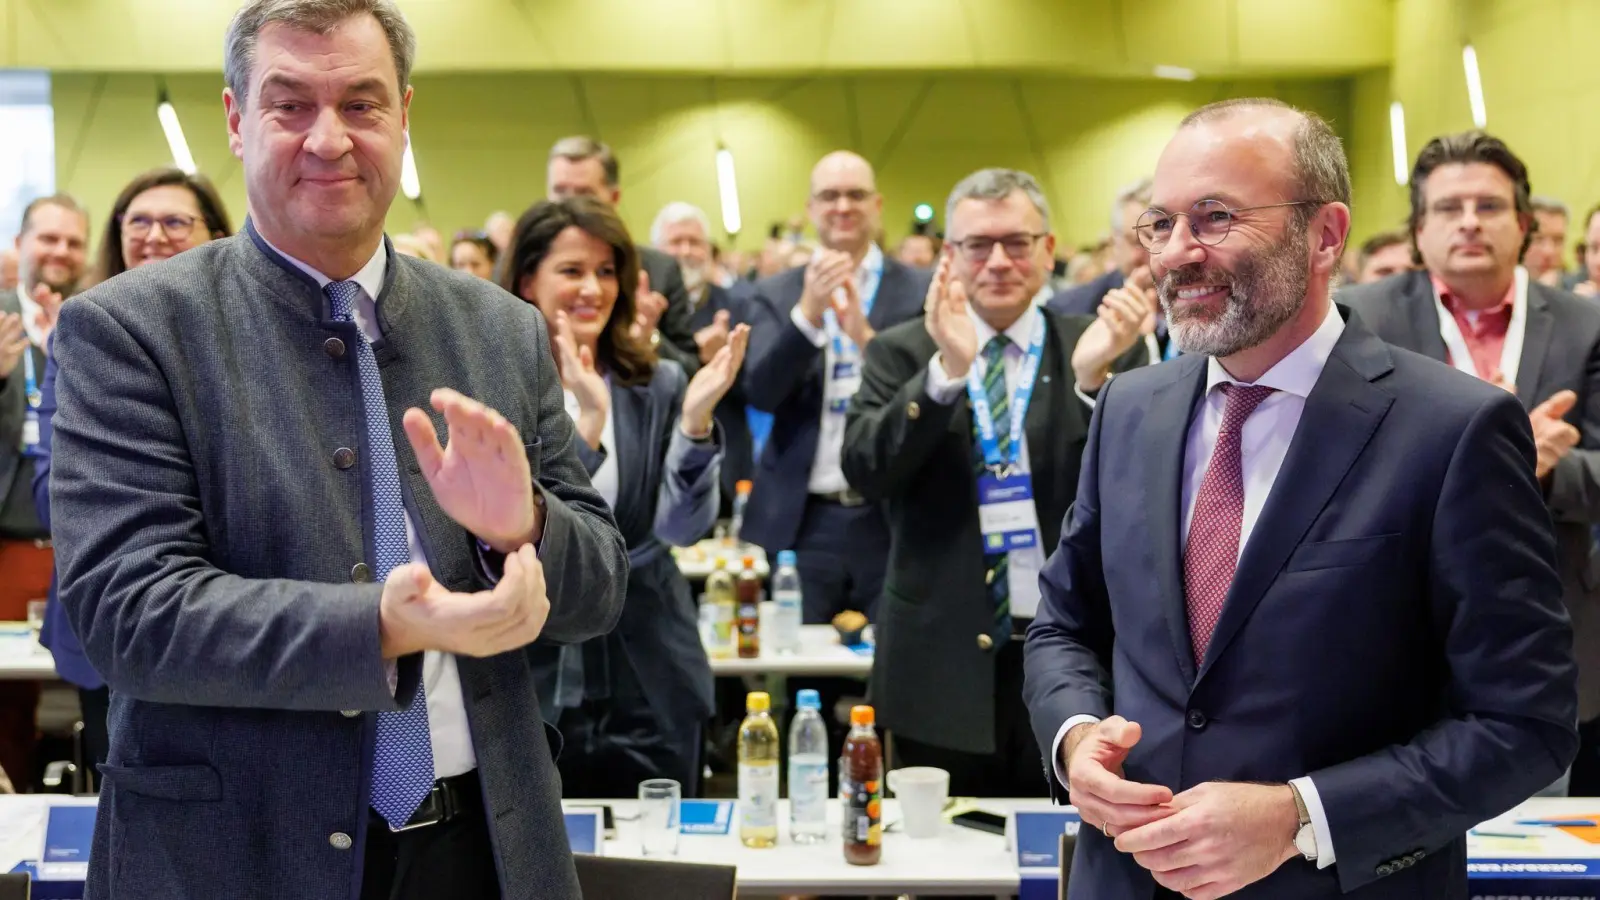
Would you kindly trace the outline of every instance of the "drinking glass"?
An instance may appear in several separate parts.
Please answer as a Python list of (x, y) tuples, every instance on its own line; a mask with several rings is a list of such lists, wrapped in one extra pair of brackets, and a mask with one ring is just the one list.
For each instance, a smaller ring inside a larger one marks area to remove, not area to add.
[(47, 601), (43, 599), (29, 600), (26, 607), (27, 624), (35, 641), (38, 641), (44, 624), (46, 605)]
[(639, 792), (641, 851), (644, 856), (664, 856), (677, 855), (680, 831), (681, 797), (681, 786), (677, 781), (670, 779), (651, 779), (640, 783)]

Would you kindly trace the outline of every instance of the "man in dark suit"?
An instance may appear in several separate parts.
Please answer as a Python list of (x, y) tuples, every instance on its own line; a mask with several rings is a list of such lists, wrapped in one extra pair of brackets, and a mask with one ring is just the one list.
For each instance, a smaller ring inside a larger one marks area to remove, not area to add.
[(847, 406), (859, 385), (862, 354), (878, 331), (920, 315), (930, 275), (887, 258), (874, 241), (881, 224), (882, 203), (869, 162), (842, 150), (825, 156), (812, 171), (808, 212), (822, 245), (807, 266), (788, 270), (756, 284), (749, 305), (751, 335), (743, 385), (749, 404), (774, 415), (771, 431), (756, 466), (755, 487), (746, 512), (742, 537), (774, 554), (785, 549), (796, 550), (807, 623), (824, 623), (846, 608), (873, 614), (882, 588), (889, 536), (881, 505), (869, 502), (848, 483), (840, 464)]
[[(1518, 261), (1530, 247), (1537, 207), (1531, 203), (1527, 167), (1503, 142), (1479, 131), (1434, 138), (1419, 154), (1411, 179), (1410, 241), (1424, 269), (1363, 287), (1346, 289), (1339, 295), (1380, 338), (1512, 390), (1528, 414), (1538, 450), (1536, 473), (1554, 524), (1565, 602), (1573, 624), (1579, 675), (1579, 720), (1583, 745), (1572, 772), (1572, 794), (1585, 797), (1600, 793), (1600, 588), (1592, 572), (1592, 527), (1600, 521), (1600, 305), (1538, 282)], [(1556, 784), (1551, 792), (1565, 795), (1565, 784)]]
[[(700, 208), (684, 202), (673, 202), (659, 212), (651, 227), (651, 244), (676, 259), (684, 279), (691, 312), (690, 324), (701, 365), (707, 363), (727, 344), (735, 326), (747, 322), (747, 298), (717, 284), (710, 278), (713, 270), (710, 220)], [(747, 405), (742, 386), (736, 383), (716, 406), (715, 420), (722, 429), (724, 445), (719, 511), (721, 517), (730, 517), (738, 483), (753, 478), (752, 437), (747, 415)]]
[(543, 317), (486, 281), (393, 253), (381, 230), (401, 173), (415, 38), (392, 0), (253, 0), (236, 14), (225, 43), (229, 145), (242, 160), (253, 213), (243, 233), (105, 282), (64, 306), (53, 344), (58, 367), (51, 493), (62, 601), (93, 665), (111, 687), (110, 743), (87, 885), (87, 898), (294, 896), (314, 900), (579, 897), (560, 809), (560, 786), (526, 654), (536, 637), (570, 643), (608, 632), (620, 615), (626, 568), (623, 540), (578, 460)]
[(868, 348), (862, 384), (850, 407), (843, 458), (845, 476), (871, 502), (885, 502), (891, 529), (890, 564), (878, 621), (871, 694), (882, 726), (894, 732), (895, 765), (931, 765), (950, 771), (952, 793), (971, 796), (1038, 796), (1047, 790), (1022, 698), (1022, 633), (1037, 607), (1039, 571), (1074, 495), (1090, 410), (1078, 391), (1099, 389), (1119, 356), (1135, 348), (1132, 365), (1144, 363), (1139, 330), (1150, 314), (1107, 306), (1100, 319), (1036, 310), (1031, 301), (1049, 273), (1054, 247), (1047, 200), (1033, 176), (1013, 170), (989, 169), (974, 173), (956, 186), (947, 203), (948, 239), (920, 321), (909, 321), (881, 333)]
[(1527, 416), (1510, 394), (1383, 342), (1328, 298), (1349, 228), (1350, 177), (1338, 139), (1324, 121), (1269, 99), (1213, 103), (1186, 118), (1158, 161), (1145, 241), (1166, 313), (1186, 356), (1113, 379), (1098, 397), (1076, 499), (1059, 547), (1043, 572), (1040, 610), (1028, 634), (1026, 695), (1039, 744), (1082, 819), (1068, 896), (1248, 900), (1466, 900), (1466, 830), (1522, 801), (1562, 773), (1576, 752), (1576, 671)]
[[(690, 376), (701, 364), (690, 320), (692, 315), (686, 288), (677, 262), (671, 255), (645, 244), (636, 246), (639, 255), (640, 275), (638, 302), (640, 329), (651, 334), (660, 354), (679, 363)], [(547, 167), (547, 199), (558, 200), (578, 195), (590, 196), (614, 206), (621, 202), (620, 165), (610, 145), (586, 136), (574, 136), (559, 140), (551, 147)]]

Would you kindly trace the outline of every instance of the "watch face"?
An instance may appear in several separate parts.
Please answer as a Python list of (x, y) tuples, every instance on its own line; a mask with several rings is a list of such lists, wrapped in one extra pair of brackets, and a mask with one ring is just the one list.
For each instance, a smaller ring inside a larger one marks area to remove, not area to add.
[(1308, 823), (1300, 827), (1295, 836), (1294, 842), (1297, 851), (1308, 860), (1316, 860), (1317, 850), (1313, 826)]

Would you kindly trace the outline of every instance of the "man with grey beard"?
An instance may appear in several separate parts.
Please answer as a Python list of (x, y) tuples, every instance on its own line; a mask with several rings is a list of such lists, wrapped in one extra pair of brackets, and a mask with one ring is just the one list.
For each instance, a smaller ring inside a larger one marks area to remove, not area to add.
[(1042, 600), (1027, 639), (1025, 698), (1059, 798), (1073, 801), (1082, 817), (1068, 897), (1240, 898), (1262, 900), (1466, 898), (1465, 831), (1518, 803), (1560, 775), (1576, 753), (1576, 669), (1528, 417), (1511, 393), (1381, 341), (1329, 298), (1349, 227), (1349, 170), (1339, 141), (1323, 120), (1269, 99), (1213, 103), (1185, 119), (1156, 166), (1151, 208), (1136, 223), (1170, 327), (1185, 357), (1120, 375), (1099, 390), (1077, 494), (1058, 548), (1041, 575)]

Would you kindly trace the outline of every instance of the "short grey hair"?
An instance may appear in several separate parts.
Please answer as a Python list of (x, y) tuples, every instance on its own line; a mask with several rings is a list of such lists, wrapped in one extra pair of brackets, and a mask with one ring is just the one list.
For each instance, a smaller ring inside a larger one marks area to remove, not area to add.
[(697, 221), (704, 231), (707, 241), (710, 241), (712, 233), (710, 221), (705, 212), (695, 205), (681, 201), (674, 201), (662, 208), (654, 220), (650, 229), (650, 241), (653, 246), (660, 246), (662, 234), (666, 228), (688, 221)]
[(1561, 201), (1547, 196), (1535, 195), (1529, 198), (1533, 212), (1543, 212), (1549, 214), (1558, 214), (1564, 218), (1570, 218), (1569, 208)]
[[(1320, 204), (1337, 202), (1350, 206), (1352, 193), (1348, 162), (1341, 141), (1326, 121), (1314, 113), (1299, 109), (1274, 98), (1239, 98), (1212, 103), (1189, 114), (1180, 124), (1180, 129), (1215, 120), (1247, 110), (1273, 109), (1293, 113), (1300, 120), (1295, 132), (1292, 165), (1297, 196), (1284, 199), (1311, 201)], [(1295, 207), (1293, 216), (1299, 227), (1304, 227), (1316, 212), (1315, 205)]]
[(241, 106), (247, 102), (249, 83), (260, 33), (269, 25), (278, 24), (324, 36), (349, 19), (372, 15), (383, 29), (389, 43), (401, 91), (407, 87), (416, 55), (416, 35), (392, 0), (249, 0), (234, 16), (226, 32), (224, 54), (224, 73), (226, 85)]
[(1126, 205), (1134, 203), (1148, 207), (1151, 201), (1153, 186), (1153, 178), (1145, 177), (1126, 186), (1118, 192), (1112, 204), (1110, 221), (1113, 232), (1119, 232), (1130, 226), (1124, 221), (1123, 210)]
[(990, 168), (972, 173), (960, 181), (948, 197), (945, 213), (946, 229), (950, 227), (956, 208), (961, 201), (972, 199), (994, 201), (1000, 201), (1019, 191), (1026, 196), (1042, 217), (1044, 230), (1049, 233), (1051, 226), (1051, 215), (1049, 203), (1037, 180), (1027, 172), (1012, 169)]

